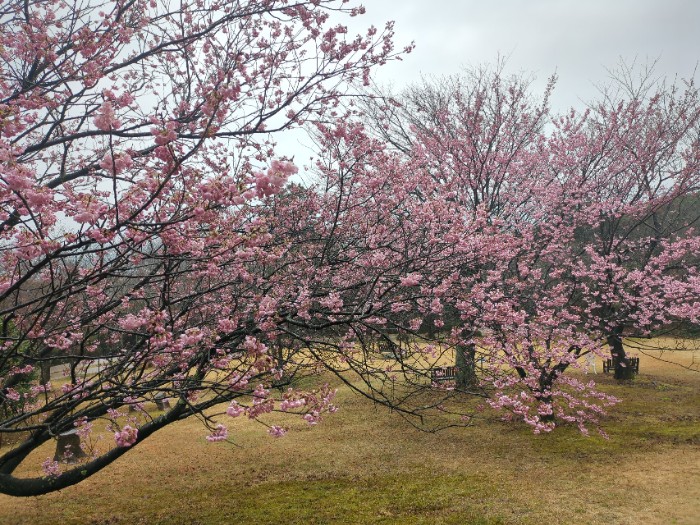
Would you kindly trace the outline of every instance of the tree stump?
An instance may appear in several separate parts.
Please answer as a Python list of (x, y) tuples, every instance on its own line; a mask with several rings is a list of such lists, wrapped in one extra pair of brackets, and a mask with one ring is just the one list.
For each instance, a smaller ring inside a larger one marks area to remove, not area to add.
[(83, 458), (87, 456), (80, 446), (80, 437), (77, 428), (69, 431), (59, 434), (57, 442), (56, 451), (54, 457), (54, 461), (69, 463), (77, 463)]

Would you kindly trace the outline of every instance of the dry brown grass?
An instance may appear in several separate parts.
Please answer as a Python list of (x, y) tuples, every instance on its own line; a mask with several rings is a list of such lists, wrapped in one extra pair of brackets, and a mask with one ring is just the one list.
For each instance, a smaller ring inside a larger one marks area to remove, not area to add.
[[(206, 443), (204, 430), (196, 420), (188, 420), (161, 431), (102, 472), (79, 485), (51, 495), (27, 499), (0, 497), (0, 524), (150, 523), (299, 523), (492, 523), (687, 524), (700, 523), (700, 374), (641, 355), (641, 375), (630, 385), (618, 385), (609, 376), (596, 376), (603, 389), (625, 399), (604, 423), (611, 439), (581, 436), (574, 428), (560, 428), (553, 435), (535, 436), (521, 426), (503, 423), (488, 415), (473, 428), (448, 430), (435, 434), (421, 433), (399, 417), (343, 390), (339, 393), (342, 410), (313, 430), (296, 421), (290, 423), (295, 430), (282, 439), (268, 438), (261, 426), (239, 420), (231, 430), (237, 445)], [(676, 351), (663, 357), (690, 365), (697, 353)]]

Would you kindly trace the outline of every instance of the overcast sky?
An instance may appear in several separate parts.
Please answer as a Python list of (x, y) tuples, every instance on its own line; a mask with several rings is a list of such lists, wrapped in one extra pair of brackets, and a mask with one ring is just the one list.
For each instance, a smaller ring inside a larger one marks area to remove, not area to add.
[(555, 109), (561, 110), (594, 97), (596, 92), (594, 85), (605, 81), (608, 75), (605, 68), (614, 67), (622, 57), (627, 62), (643, 63), (658, 59), (656, 71), (659, 75), (688, 77), (692, 75), (700, 57), (700, 0), (363, 0), (368, 13), (357, 20), (365, 24), (383, 25), (386, 20), (396, 21), (396, 43), (398, 47), (415, 40), (416, 50), (402, 62), (388, 65), (376, 76), (381, 83), (391, 82), (397, 88), (419, 79), (421, 73), (428, 76), (455, 73), (465, 66), (495, 63), (499, 54), (508, 57), (508, 71), (534, 74), (537, 78), (536, 87), (541, 88), (549, 76), (556, 72), (559, 78), (552, 102)]

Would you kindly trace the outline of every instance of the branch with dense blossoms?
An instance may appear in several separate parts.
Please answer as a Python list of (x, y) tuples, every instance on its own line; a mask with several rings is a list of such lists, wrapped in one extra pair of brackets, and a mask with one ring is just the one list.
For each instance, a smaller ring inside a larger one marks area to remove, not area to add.
[[(391, 23), (382, 32), (370, 27), (365, 35), (351, 36), (335, 19), (362, 14), (363, 8), (335, 0), (289, 3), (285, 1), (201, 2), (196, 7), (157, 1), (64, 2), (45, 0), (34, 2), (9, 1), (0, 6), (0, 164), (0, 319), (0, 410), (0, 432), (13, 437), (14, 445), (0, 457), (0, 490), (17, 495), (40, 494), (69, 486), (100, 470), (163, 426), (226, 402), (290, 382), (295, 373), (310, 373), (304, 364), (284, 366), (301, 349), (292, 347), (286, 356), (270, 355), (267, 345), (274, 342), (287, 306), (277, 298), (293, 296), (268, 285), (268, 270), (283, 254), (288, 232), (271, 233), (263, 211), (297, 168), (289, 160), (276, 158), (268, 133), (329, 116), (333, 107), (367, 81), (370, 69), (398, 56), (393, 48)], [(59, 473), (52, 462), (47, 462), (49, 477), (20, 480), (12, 474), (33, 450), (73, 427), (77, 421), (109, 424), (115, 447), (82, 465)], [(167, 396), (175, 405), (157, 418), (138, 408)], [(64, 366), (66, 384), (50, 385), (50, 371)], [(133, 405), (136, 416), (124, 411)]]

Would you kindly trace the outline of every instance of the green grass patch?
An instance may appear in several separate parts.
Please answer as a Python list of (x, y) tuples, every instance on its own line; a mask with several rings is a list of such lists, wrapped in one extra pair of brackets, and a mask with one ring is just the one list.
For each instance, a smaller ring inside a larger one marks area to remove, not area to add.
[(500, 518), (484, 518), (483, 504), (494, 489), (486, 479), (470, 476), (428, 476), (419, 478), (414, 475), (384, 476), (368, 479), (335, 479), (299, 482), (265, 483), (236, 492), (235, 497), (239, 502), (235, 510), (202, 516), (205, 522), (214, 523), (230, 520), (243, 523), (270, 524), (315, 524), (336, 523), (359, 524), (369, 523), (386, 524), (466, 523), (485, 524), (506, 523)]

